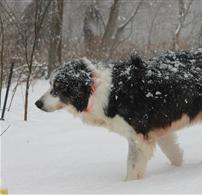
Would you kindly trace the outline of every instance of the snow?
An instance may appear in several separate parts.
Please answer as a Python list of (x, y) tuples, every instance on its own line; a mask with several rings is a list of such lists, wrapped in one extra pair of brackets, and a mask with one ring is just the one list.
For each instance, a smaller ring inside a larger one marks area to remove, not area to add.
[(155, 95), (161, 95), (161, 92), (160, 91), (156, 91)]
[(1, 123), (1, 132), (10, 124), (10, 128), (1, 136), (1, 177), (3, 185), (7, 187), (10, 193), (23, 194), (36, 194), (89, 193), (157, 193), (162, 194), (167, 193), (202, 193), (202, 125), (197, 125), (179, 132), (181, 145), (184, 150), (184, 165), (180, 168), (171, 166), (166, 158), (158, 148), (149, 164), (144, 180), (125, 182), (127, 151), (127, 143), (125, 139), (102, 128), (94, 127), (85, 125), (79, 120), (64, 111), (60, 111), (52, 113), (46, 113), (39, 110), (34, 106), (34, 102), (48, 89), (48, 82), (44, 81), (38, 81), (30, 91), (31, 95), (30, 99), (29, 122), (23, 122), (23, 108), (22, 89), (18, 88), (17, 94), (14, 99), (13, 105), (10, 112), (6, 114), (6, 120)]
[[(154, 74), (159, 74), (160, 77), (165, 76), (165, 74), (170, 74), (177, 73), (178, 71), (178, 76), (182, 73), (184, 73), (188, 71), (190, 73), (189, 76), (193, 78), (195, 73), (201, 71), (201, 66), (199, 65), (201, 62), (202, 48), (197, 48), (199, 49), (194, 49), (189, 52), (185, 50), (178, 51), (177, 53), (174, 52), (169, 50), (162, 52), (158, 58), (154, 57), (145, 62), (146, 67), (148, 65), (147, 76), (150, 76)], [(160, 70), (160, 73), (157, 72)]]
[(150, 92), (149, 91), (146, 95), (147, 98), (152, 97), (153, 97), (153, 94)]

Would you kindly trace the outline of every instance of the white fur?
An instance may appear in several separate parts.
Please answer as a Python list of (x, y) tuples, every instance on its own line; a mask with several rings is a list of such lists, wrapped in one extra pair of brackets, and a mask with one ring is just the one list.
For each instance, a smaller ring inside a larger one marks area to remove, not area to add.
[(183, 160), (183, 150), (180, 148), (178, 143), (177, 142), (177, 136), (174, 132), (162, 137), (158, 140), (158, 143), (161, 149), (167, 157), (171, 162), (172, 164), (176, 166), (180, 166), (182, 164)]
[(129, 139), (129, 148), (128, 152), (127, 171), (127, 175), (126, 180), (130, 180), (141, 179), (145, 176), (144, 175), (147, 165), (148, 161), (152, 156), (155, 144), (153, 143), (149, 144), (147, 143), (136, 144), (133, 140)]

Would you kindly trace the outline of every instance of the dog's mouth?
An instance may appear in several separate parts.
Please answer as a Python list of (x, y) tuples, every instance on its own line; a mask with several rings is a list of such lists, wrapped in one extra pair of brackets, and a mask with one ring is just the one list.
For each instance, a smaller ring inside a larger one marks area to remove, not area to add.
[(54, 112), (54, 111), (63, 109), (65, 106), (64, 104), (60, 103), (58, 103), (54, 105), (49, 106), (45, 105), (43, 101), (39, 100), (35, 102), (36, 107), (45, 112)]
[(41, 108), (39, 109), (45, 112), (54, 112), (54, 110), (50, 110), (43, 108)]

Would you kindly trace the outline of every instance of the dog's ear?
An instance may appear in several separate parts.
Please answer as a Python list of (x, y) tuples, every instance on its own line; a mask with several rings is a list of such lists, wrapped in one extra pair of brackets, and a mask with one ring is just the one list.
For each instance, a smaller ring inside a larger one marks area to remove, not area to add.
[(84, 56), (81, 60), (83, 64), (84, 63), (87, 67), (92, 73), (92, 77), (96, 83), (96, 86), (99, 86), (101, 83), (100, 74), (97, 70), (95, 66), (96, 65), (93, 65), (91, 61), (85, 57)]
[(141, 58), (137, 55), (132, 55), (131, 54), (129, 63), (133, 65), (138, 68), (142, 69), (146, 68), (143, 66), (143, 62)]
[(84, 58), (81, 58), (81, 62), (87, 66), (91, 71), (95, 71), (95, 67), (94, 66), (91, 62), (91, 61), (86, 58), (86, 57), (82, 57)]
[(87, 107), (89, 98), (92, 93), (92, 88), (93, 82), (92, 78), (90, 78), (89, 74), (85, 73), (87, 72), (82, 71), (79, 76), (79, 77), (74, 78), (74, 86), (71, 91), (71, 96), (70, 98), (71, 102), (76, 109), (80, 112), (84, 111)]
[(131, 68), (131, 73), (132, 71), (135, 76), (136, 74), (136, 78), (138, 78), (142, 79), (142, 78), (145, 73), (146, 69), (144, 63), (144, 62), (139, 56), (135, 55), (131, 55), (129, 61), (128, 59), (128, 64)]

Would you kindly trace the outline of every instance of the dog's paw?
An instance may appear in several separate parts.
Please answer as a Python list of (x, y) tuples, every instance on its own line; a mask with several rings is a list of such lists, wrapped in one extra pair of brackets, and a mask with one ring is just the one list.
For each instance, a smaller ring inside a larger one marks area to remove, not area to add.
[(138, 180), (145, 178), (144, 177), (144, 173), (140, 172), (133, 172), (135, 173), (131, 173), (127, 175), (124, 181)]
[(183, 163), (183, 150), (181, 149), (179, 150), (175, 153), (175, 155), (172, 159), (171, 164), (175, 166), (181, 166)]

